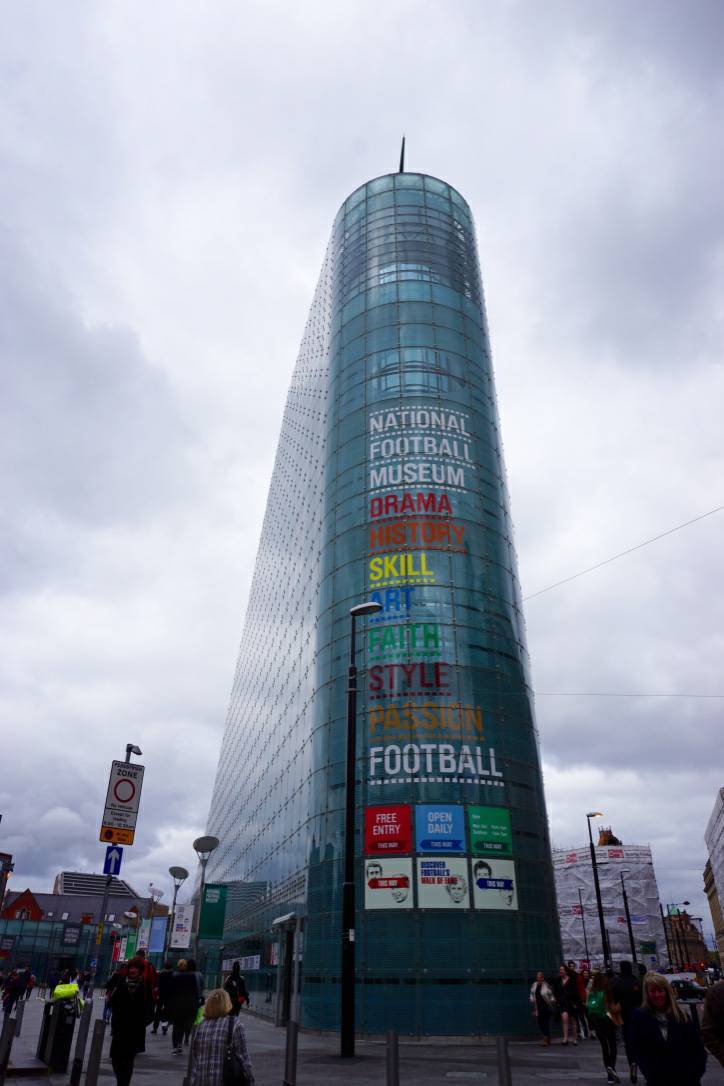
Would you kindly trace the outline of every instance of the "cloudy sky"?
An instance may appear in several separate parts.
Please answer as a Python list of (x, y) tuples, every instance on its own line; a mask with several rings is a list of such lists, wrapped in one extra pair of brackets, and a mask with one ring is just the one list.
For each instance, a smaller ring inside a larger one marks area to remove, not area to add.
[[(0, 61), (0, 849), (16, 854), (15, 888), (49, 889), (59, 869), (99, 869), (98, 824), (110, 760), (138, 742), (147, 770), (139, 832), (123, 873), (144, 893), (150, 880), (168, 892), (167, 865), (192, 863), (191, 841), (204, 826), (286, 390), (334, 213), (347, 193), (372, 176), (396, 169), (401, 132), (408, 134), (408, 168), (444, 177), (466, 194), (477, 222), (524, 595), (538, 590), (724, 503), (722, 440), (724, 293), (723, 7), (717, 0), (628, 2), (352, 0), (343, 3), (158, 0), (154, 3), (4, 0)], [(690, 899), (711, 926), (703, 893), (704, 829), (721, 780), (724, 608), (721, 589), (723, 512), (527, 603), (527, 618), (554, 843), (582, 844), (586, 809), (601, 809), (625, 842), (652, 844), (663, 899)]]

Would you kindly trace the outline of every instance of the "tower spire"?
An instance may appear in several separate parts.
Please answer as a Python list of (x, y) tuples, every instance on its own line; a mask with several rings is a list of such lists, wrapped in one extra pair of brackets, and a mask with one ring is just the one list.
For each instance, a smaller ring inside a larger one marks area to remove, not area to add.
[(401, 173), (405, 172), (405, 145), (406, 139), (403, 134), (402, 140), (400, 157), (399, 172)]

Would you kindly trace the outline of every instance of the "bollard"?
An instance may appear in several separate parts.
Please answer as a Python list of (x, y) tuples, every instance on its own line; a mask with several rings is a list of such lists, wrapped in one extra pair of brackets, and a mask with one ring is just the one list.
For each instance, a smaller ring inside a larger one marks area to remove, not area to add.
[(93, 1000), (87, 1000), (84, 1005), (78, 1026), (74, 1058), (71, 1068), (69, 1086), (80, 1086), (84, 1054), (93, 1013)]
[(498, 1070), (498, 1076), (499, 1086), (512, 1086), (512, 1078), (508, 1047), (508, 1040), (504, 1037), (496, 1037), (496, 1050)]
[(286, 1045), (285, 1058), (285, 1069), (284, 1073), (283, 1086), (296, 1086), (298, 1035), (299, 1026), (298, 1023), (290, 1018), (287, 1023)]
[(386, 1070), (387, 1075), (386, 1080), (386, 1086), (399, 1086), (399, 1039), (398, 1032), (394, 1030), (389, 1030), (387, 1035)]
[(15, 1035), (15, 1021), (8, 1016), (4, 1020), (2, 1028), (0, 1032), (0, 1086), (5, 1083), (6, 1074), (10, 1058), (13, 1040)]
[(103, 1018), (95, 1020), (93, 1031), (87, 1066), (85, 1082), (85, 1086), (97, 1086), (99, 1072), (106, 1027), (106, 1023)]
[(22, 998), (16, 1005), (15, 1030), (15, 1037), (20, 1037), (22, 1024), (26, 1000)]
[(194, 1030), (190, 1036), (188, 1048), (189, 1048), (186, 1072), (182, 1082), (182, 1086), (190, 1086), (191, 1080), (192, 1061), (193, 1041)]

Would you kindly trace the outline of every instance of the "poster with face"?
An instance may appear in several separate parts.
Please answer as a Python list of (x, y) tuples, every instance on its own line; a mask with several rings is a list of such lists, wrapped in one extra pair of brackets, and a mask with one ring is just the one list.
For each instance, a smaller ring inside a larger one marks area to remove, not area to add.
[(417, 875), (418, 903), (420, 908), (455, 909), (466, 909), (470, 907), (469, 875), (467, 861), (463, 859), (442, 857), (429, 859), (421, 858), (417, 860)]
[(412, 909), (414, 905), (412, 860), (408, 858), (367, 858), (365, 862), (365, 909)]
[(514, 861), (510, 860), (501, 860), (493, 858), (477, 859), (472, 860), (473, 878), (473, 900), (475, 909), (518, 911), (517, 890)]

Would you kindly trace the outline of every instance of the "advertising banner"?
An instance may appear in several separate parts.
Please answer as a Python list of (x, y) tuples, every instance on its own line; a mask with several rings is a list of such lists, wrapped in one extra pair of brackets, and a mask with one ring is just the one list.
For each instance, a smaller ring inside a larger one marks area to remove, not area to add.
[(473, 885), (474, 905), (476, 909), (518, 911), (517, 893), (514, 862), (509, 860), (492, 859), (478, 859), (473, 861)]
[(126, 961), (126, 953), (128, 940), (128, 936), (122, 936), (119, 944), (117, 940), (117, 946), (119, 946), (118, 954), (114, 958), (114, 960)]
[(373, 806), (365, 809), (365, 851), (367, 855), (382, 855), (411, 853), (412, 847), (411, 812), (409, 805), (399, 804), (395, 805)]
[(457, 805), (422, 804), (416, 806), (415, 812), (416, 836), (416, 847), (418, 852), (465, 853), (465, 830), (464, 809)]
[(125, 960), (127, 961), (133, 958), (135, 954), (137, 942), (137, 932), (132, 932), (127, 936), (127, 940), (125, 952)]
[(154, 917), (151, 922), (151, 929), (149, 943), (149, 951), (152, 953), (163, 953), (165, 945), (165, 939), (168, 919), (165, 915), (161, 917)]
[(199, 929), (199, 938), (222, 938), (223, 934), (226, 908), (227, 886), (223, 884), (208, 884), (204, 886)]
[(194, 908), (192, 904), (185, 905), (177, 905), (175, 911), (172, 926), (172, 932), (170, 942), (170, 947), (178, 949), (186, 949), (190, 948), (192, 926), (193, 922)]
[(365, 909), (412, 909), (414, 904), (413, 893), (412, 860), (408, 858), (386, 858), (382, 859), (370, 859), (365, 862)]
[(468, 865), (466, 859), (444, 858), (426, 859), (422, 858), (417, 861), (417, 880), (418, 902), (420, 908), (456, 909), (468, 909), (470, 904)]
[(147, 918), (142, 920), (138, 931), (137, 950), (143, 949), (148, 950), (149, 946), (151, 927), (151, 919)]
[(473, 855), (512, 857), (512, 836), (509, 810), (500, 807), (472, 806), (468, 809), (471, 841), (471, 851)]

